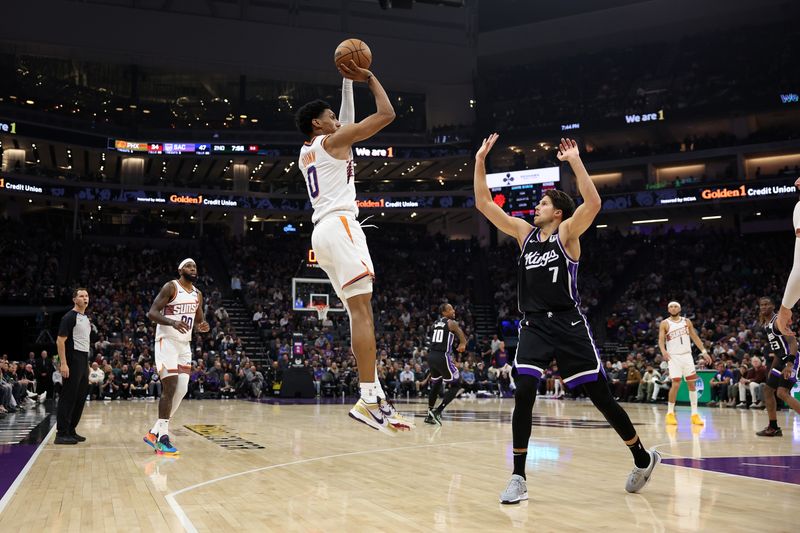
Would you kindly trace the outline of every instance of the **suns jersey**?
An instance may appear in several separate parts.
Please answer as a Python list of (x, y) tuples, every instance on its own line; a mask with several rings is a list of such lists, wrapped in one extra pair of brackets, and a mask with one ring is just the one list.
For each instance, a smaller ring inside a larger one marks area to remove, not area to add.
[(189, 325), (189, 330), (185, 333), (181, 333), (176, 329), (171, 326), (166, 326), (159, 324), (156, 327), (156, 340), (163, 337), (166, 337), (187, 343), (191, 341), (194, 324), (195, 314), (199, 304), (198, 290), (195, 287), (190, 293), (184, 289), (176, 279), (171, 281), (175, 286), (177, 291), (174, 298), (167, 304), (163, 311), (164, 316), (173, 320), (181, 321)]
[(347, 161), (334, 158), (323, 148), (323, 142), (328, 136), (323, 135), (315, 137), (301, 148), (299, 159), (299, 167), (303, 175), (313, 209), (312, 222), (316, 224), (320, 220), (333, 213), (344, 214), (350, 214), (355, 218), (358, 214), (352, 153)]
[(668, 330), (666, 334), (666, 349), (669, 354), (682, 354), (691, 353), (691, 341), (688, 326), (685, 317), (681, 317), (679, 321), (675, 322), (667, 318)]

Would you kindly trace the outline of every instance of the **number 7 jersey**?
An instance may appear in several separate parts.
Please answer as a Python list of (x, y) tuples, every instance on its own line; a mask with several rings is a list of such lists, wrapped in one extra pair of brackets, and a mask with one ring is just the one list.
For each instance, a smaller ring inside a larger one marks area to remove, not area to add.
[(314, 212), (311, 219), (314, 224), (330, 214), (350, 214), (354, 219), (358, 214), (358, 208), (356, 202), (356, 191), (354, 181), (354, 169), (351, 151), (349, 160), (336, 159), (325, 150), (324, 145), (327, 134), (313, 137), (310, 142), (306, 142), (300, 151), (299, 164)]
[(168, 318), (174, 320), (181, 321), (189, 325), (189, 330), (183, 334), (171, 326), (166, 326), (159, 324), (156, 327), (156, 341), (161, 338), (166, 337), (187, 343), (191, 342), (192, 335), (192, 331), (194, 324), (195, 315), (199, 302), (197, 289), (193, 287), (192, 292), (187, 292), (180, 284), (177, 280), (172, 280), (177, 292), (172, 300), (167, 304), (163, 310), (163, 315)]
[(544, 241), (540, 241), (540, 229), (535, 226), (524, 242), (518, 261), (518, 302), (520, 311), (526, 313), (560, 312), (580, 307), (577, 285), (578, 262), (571, 259), (566, 253), (557, 232)]

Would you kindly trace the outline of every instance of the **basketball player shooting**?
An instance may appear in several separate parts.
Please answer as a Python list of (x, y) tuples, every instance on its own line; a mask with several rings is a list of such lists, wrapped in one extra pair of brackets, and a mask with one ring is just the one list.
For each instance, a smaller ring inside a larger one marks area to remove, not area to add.
[[(792, 316), (792, 309), (800, 299), (800, 200), (795, 206), (793, 213), (793, 226), (796, 238), (795, 243), (794, 259), (792, 269), (789, 276), (780, 308), (777, 314), (777, 319), (775, 323), (781, 335), (795, 336), (795, 334), (790, 328), (790, 324)], [(800, 188), (800, 177), (794, 182), (795, 188)]]
[(669, 317), (660, 323), (658, 345), (664, 359), (669, 364), (669, 375), (672, 382), (668, 398), (668, 410), (665, 421), (666, 425), (677, 425), (677, 420), (674, 409), (681, 382), (685, 378), (688, 387), (691, 409), (691, 424), (703, 426), (704, 422), (697, 411), (698, 397), (696, 386), (697, 374), (691, 352), (691, 342), (694, 342), (707, 364), (711, 366), (712, 360), (691, 322), (688, 318), (680, 316), (681, 306), (678, 302), (673, 301), (668, 304), (668, 311)]
[(163, 389), (158, 408), (158, 420), (144, 438), (144, 442), (153, 447), (158, 454), (174, 456), (180, 454), (170, 441), (168, 424), (170, 419), (174, 415), (187, 391), (191, 366), (191, 342), (193, 326), (200, 333), (209, 332), (210, 326), (204, 319), (202, 294), (193, 284), (197, 279), (197, 266), (192, 258), (187, 258), (178, 265), (179, 279), (169, 281), (161, 289), (147, 314), (148, 318), (156, 323), (155, 354), (155, 364), (161, 380)]
[(613, 398), (585, 316), (581, 312), (577, 284), (578, 263), (581, 255), (580, 237), (592, 224), (601, 207), (601, 199), (581, 160), (576, 141), (561, 138), (557, 156), (559, 160), (568, 162), (576, 177), (578, 189), (584, 201), (577, 209), (573, 200), (563, 191), (547, 190), (536, 207), (533, 225), (520, 218), (510, 216), (494, 203), (486, 182), (485, 158), (499, 137), (496, 133), (484, 140), (476, 155), (474, 185), (476, 206), (499, 230), (516, 239), (521, 250), (518, 262), (518, 305), (524, 316), (520, 323), (520, 336), (513, 367), (516, 385), (515, 404), (512, 421), (514, 471), (505, 490), (500, 497), (500, 503), (511, 504), (528, 499), (525, 466), (532, 424), (532, 411), (540, 379), (550, 361), (555, 357), (565, 382), (570, 389), (581, 385), (593, 403), (615, 430), (631, 451), (635, 465), (627, 480), (625, 490), (636, 493), (646, 485), (660, 457), (657, 451), (648, 451), (644, 448), (628, 415)]
[[(388, 435), (413, 428), (413, 424), (400, 415), (388, 401), (377, 377), (376, 360), (376, 346), (371, 298), (373, 290), (374, 269), (364, 232), (358, 220), (352, 149), (354, 143), (368, 139), (390, 124), (396, 116), (387, 94), (374, 74), (351, 61), (337, 65), (343, 77), (343, 99), (338, 119), (327, 102), (318, 100), (305, 104), (296, 113), (296, 125), (308, 139), (300, 151), (299, 163), (313, 209), (312, 221), (315, 225), (312, 235), (312, 245), (319, 265), (326, 273), (349, 315), (353, 352), (357, 361), (361, 396), (349, 413), (350, 417)], [(377, 111), (359, 122), (355, 122), (352, 81), (364, 82), (374, 95)]]

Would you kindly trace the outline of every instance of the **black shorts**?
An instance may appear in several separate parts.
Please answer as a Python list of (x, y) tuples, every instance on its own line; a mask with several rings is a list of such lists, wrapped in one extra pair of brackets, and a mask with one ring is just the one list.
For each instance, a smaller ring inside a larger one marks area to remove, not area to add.
[(800, 354), (794, 358), (792, 376), (790, 379), (786, 379), (783, 374), (787, 361), (777, 356), (773, 356), (773, 360), (771, 368), (766, 381), (766, 385), (776, 390), (780, 388), (792, 389), (797, 381), (798, 373), (798, 366), (800, 366)]
[(428, 355), (428, 362), (432, 380), (436, 381), (443, 379), (447, 382), (459, 379), (459, 373), (449, 353), (431, 351)]
[(567, 311), (537, 314), (527, 314), (520, 322), (520, 330), (519, 341), (513, 366), (516, 374), (526, 374), (540, 379), (554, 357), (558, 365), (559, 372), (568, 387), (574, 388), (582, 384), (595, 381), (605, 373), (586, 318), (576, 309)]

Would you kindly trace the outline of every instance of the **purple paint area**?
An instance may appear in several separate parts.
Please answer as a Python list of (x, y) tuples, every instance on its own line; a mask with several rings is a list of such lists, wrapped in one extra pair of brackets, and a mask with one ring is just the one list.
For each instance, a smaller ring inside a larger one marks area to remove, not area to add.
[(4, 446), (0, 446), (0, 498), (2, 498), (37, 449), (38, 445), (8, 445)]
[(672, 458), (662, 459), (663, 463), (672, 465), (756, 478), (800, 485), (800, 456), (756, 456), (754, 457), (720, 457), (700, 459), (682, 458)]

